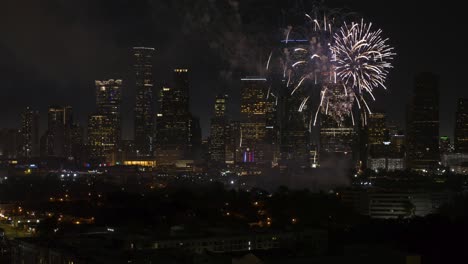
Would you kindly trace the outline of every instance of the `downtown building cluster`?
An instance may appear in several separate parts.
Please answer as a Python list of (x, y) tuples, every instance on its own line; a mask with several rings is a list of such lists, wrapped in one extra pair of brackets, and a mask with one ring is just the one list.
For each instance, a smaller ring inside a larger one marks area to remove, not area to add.
[(377, 111), (370, 114), (365, 122), (361, 120), (357, 125), (349, 118), (341, 122), (330, 116), (321, 114), (318, 124), (310, 130), (302, 115), (298, 110), (301, 99), (287, 95), (275, 97), (268, 94), (274, 84), (261, 77), (246, 77), (241, 79), (240, 95), (241, 99), (240, 110), (240, 120), (230, 121), (226, 109), (229, 96), (222, 94), (215, 98), (215, 116), (211, 119), (210, 154), (211, 162), (228, 167), (232, 164), (271, 167), (277, 167), (281, 170), (295, 168), (305, 169), (342, 167), (360, 170), (369, 169), (376, 172), (412, 170), (424, 173), (441, 173), (449, 168), (452, 172), (464, 174), (468, 173), (467, 158), (468, 116), (466, 99), (458, 99), (457, 106), (453, 148), (449, 137), (439, 135), (439, 77), (431, 73), (421, 73), (416, 76), (413, 94), (407, 109), (406, 131), (388, 119), (385, 111)]
[[(395, 171), (409, 169), (425, 172), (442, 171), (447, 168), (458, 173), (467, 173), (468, 149), (468, 99), (458, 99), (453, 146), (449, 137), (439, 136), (439, 81), (437, 76), (431, 73), (423, 73), (416, 76), (413, 95), (407, 108), (406, 131), (388, 120), (384, 111), (377, 111), (369, 114), (366, 121), (360, 120), (356, 122), (348, 117), (340, 121), (325, 114), (320, 114), (316, 125), (311, 127), (298, 110), (302, 101), (301, 96), (281, 92), (273, 94), (271, 90), (282, 91), (286, 80), (280, 77), (243, 77), (240, 81), (240, 104), (237, 109), (229, 109), (231, 95), (226, 92), (217, 95), (214, 102), (214, 113), (210, 123), (210, 136), (202, 141), (200, 122), (190, 111), (190, 69), (183, 68), (173, 69), (172, 84), (155, 87), (153, 71), (154, 48), (136, 47), (132, 49), (135, 83), (127, 83), (121, 79), (95, 80), (95, 110), (88, 118), (87, 126), (83, 126), (74, 120), (72, 106), (49, 106), (47, 117), (47, 128), (41, 135), (39, 128), (39, 112), (28, 107), (22, 112), (20, 129), (1, 129), (0, 157), (7, 162), (39, 163), (52, 164), (73, 164), (77, 167), (88, 167), (122, 165), (132, 165), (154, 168), (175, 168), (185, 171), (206, 171), (211, 169), (237, 171), (237, 175), (261, 175), (266, 169), (277, 168), (282, 171), (336, 168), (379, 171)], [(134, 140), (122, 140), (122, 91), (124, 87), (135, 89), (134, 120)], [(152, 94), (157, 90), (159, 94)]]
[[(81, 126), (73, 117), (73, 108), (69, 106), (63, 106), (57, 105), (49, 106), (47, 114), (47, 127), (42, 134), (40, 130), (39, 112), (28, 107), (21, 113), (21, 127), (17, 129), (1, 129), (2, 139), (0, 143), (0, 157), (7, 162), (17, 164), (43, 164), (47, 167), (89, 167), (119, 165), (123, 164), (155, 167), (157, 161), (161, 164), (173, 164), (181, 160), (194, 160), (195, 156), (201, 155), (201, 132), (198, 118), (194, 117), (189, 111), (189, 69), (173, 69), (173, 85), (162, 87), (158, 96), (159, 108), (155, 109), (155, 98), (153, 94), (155, 87), (153, 76), (153, 64), (154, 48), (144, 47), (133, 47), (132, 52), (135, 83), (131, 84), (119, 78), (94, 81), (95, 99), (95, 111), (88, 117), (87, 126)], [(133, 108), (134, 120), (134, 140), (122, 140), (122, 97), (124, 86), (135, 90), (135, 103)]]

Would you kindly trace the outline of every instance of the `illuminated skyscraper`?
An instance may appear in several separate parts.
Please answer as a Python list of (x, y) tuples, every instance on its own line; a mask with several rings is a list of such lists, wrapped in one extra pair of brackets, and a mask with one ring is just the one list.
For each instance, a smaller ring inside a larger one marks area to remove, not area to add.
[(226, 127), (226, 140), (225, 138), (226, 145), (225, 160), (226, 164), (233, 164), (237, 161), (242, 163), (242, 155), (240, 145), (242, 139), (241, 135), (240, 122), (236, 121), (233, 121), (228, 123)]
[(386, 126), (386, 115), (383, 113), (376, 112), (369, 114), (367, 121), (367, 138), (366, 142), (367, 146), (367, 151), (366, 155), (370, 164), (372, 160), (379, 159), (383, 159), (387, 156), (389, 151), (390, 139), (389, 132)]
[(421, 170), (435, 169), (440, 160), (439, 145), (439, 80), (438, 76), (428, 72), (417, 75), (415, 82), (415, 86), (413, 98), (409, 108), (407, 120), (407, 148), (408, 167), (412, 169)]
[(154, 85), (153, 74), (153, 60), (154, 48), (142, 47), (133, 47), (134, 62), (134, 66), (136, 82), (136, 99), (134, 112), (135, 116), (134, 131), (135, 145), (139, 155), (153, 155), (154, 123), (153, 100), (153, 95), (152, 90)]
[(95, 114), (89, 116), (88, 123), (88, 142), (89, 154), (91, 158), (103, 160), (115, 151), (120, 141), (121, 134), (121, 114), (120, 110), (121, 104), (121, 100), (122, 80), (115, 80), (111, 79), (106, 81), (95, 80), (96, 88), (96, 104), (97, 110)]
[(120, 140), (121, 136), (121, 114), (120, 110), (121, 106), (122, 90), (122, 80), (115, 80), (111, 79), (102, 81), (98, 80), (95, 81), (96, 89), (96, 98), (97, 114), (107, 116), (109, 120), (113, 135), (113, 140), (114, 144), (118, 144)]
[(159, 101), (159, 112), (157, 113), (156, 132), (156, 153), (158, 164), (173, 164), (176, 160), (183, 159), (188, 159), (192, 158), (193, 127), (193, 118), (189, 111), (189, 92), (188, 69), (174, 69), (174, 85), (171, 87), (163, 87), (160, 92)]
[(216, 117), (220, 117), (225, 118), (227, 113), (228, 95), (224, 94), (220, 94), (215, 98), (214, 111), (214, 116)]
[(96, 159), (103, 160), (115, 149), (116, 143), (114, 139), (114, 135), (113, 122), (111, 118), (107, 115), (94, 114), (96, 115), (89, 116), (88, 122), (88, 142), (89, 154), (92, 159)]
[(274, 153), (271, 148), (271, 142), (268, 142), (267, 131), (267, 125), (269, 106), (267, 99), (268, 88), (266, 79), (259, 77), (247, 77), (241, 79), (241, 111), (240, 134), (241, 137), (240, 146), (242, 154), (242, 162), (248, 162), (267, 163), (272, 161)]
[(384, 113), (380, 113), (376, 112), (377, 113), (370, 113), (367, 121), (368, 127), (367, 125), (368, 131), (368, 144), (372, 145), (375, 144), (379, 145), (383, 143), (385, 141), (386, 127), (386, 116)]
[(369, 114), (367, 121), (367, 135), (368, 139), (366, 140), (367, 144), (367, 164), (369, 169), (378, 171), (383, 170), (389, 171), (400, 170), (404, 169), (404, 162), (401, 143), (402, 143), (401, 135), (396, 134), (398, 129), (394, 127), (388, 128), (386, 124), (386, 115), (383, 113), (376, 112)]
[(21, 156), (28, 158), (35, 157), (39, 156), (39, 149), (40, 145), (39, 136), (39, 115), (38, 111), (33, 110), (28, 106), (23, 112), (21, 117), (22, 121), (21, 127), (22, 143)]
[(211, 120), (211, 134), (209, 151), (210, 153), (210, 159), (217, 163), (225, 163), (226, 159), (226, 151), (229, 128), (227, 119), (226, 114), (226, 108), (228, 96), (223, 94), (220, 94), (215, 99), (215, 106), (214, 104), (215, 116)]
[(462, 98), (458, 100), (457, 109), (456, 113), (455, 138), (454, 145), (455, 143), (455, 153), (468, 153), (468, 98)]
[(177, 116), (183, 116), (190, 115), (189, 104), (189, 73), (188, 69), (182, 69), (174, 69), (174, 88), (173, 93), (174, 95), (172, 103), (172, 107), (175, 112)]

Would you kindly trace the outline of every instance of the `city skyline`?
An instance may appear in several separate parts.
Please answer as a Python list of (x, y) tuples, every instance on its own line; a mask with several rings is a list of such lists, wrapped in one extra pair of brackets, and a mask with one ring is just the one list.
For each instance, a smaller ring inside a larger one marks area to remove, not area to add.
[(3, 91), (0, 102), (0, 263), (20, 264), (67, 263), (375, 263), (455, 263), (468, 258), (466, 247), (468, 224), (468, 89), (464, 89), (464, 7), (446, 3), (358, 0), (139, 0), (15, 0), (0, 5), (0, 70), (0, 81)]
[[(181, 21), (172, 17), (164, 29), (155, 25), (152, 15), (177, 8), (179, 4), (132, 3), (123, 1), (120, 5), (111, 7), (108, 13), (103, 2), (84, 7), (59, 5), (49, 11), (65, 22), (60, 27), (44, 28), (32, 25), (32, 18), (44, 18), (45, 25), (51, 23), (42, 7), (31, 2), (31, 10), (38, 11), (29, 18), (14, 26), (20, 32), (36, 27), (36, 31), (45, 34), (36, 47), (25, 43), (9, 30), (1, 43), (5, 46), (3, 60), (5, 87), (10, 92), (2, 97), (1, 108), (2, 128), (18, 127), (21, 110), (28, 106), (41, 112), (41, 133), (45, 128), (45, 114), (49, 105), (59, 104), (72, 106), (77, 119), (84, 125), (88, 115), (92, 113), (94, 80), (116, 78), (123, 78), (123, 139), (133, 138), (133, 114), (131, 110), (135, 102), (134, 80), (132, 68), (132, 47), (142, 45), (155, 48), (154, 57), (155, 95), (170, 79), (172, 69), (182, 66), (191, 69), (191, 109), (195, 116), (200, 117), (204, 138), (209, 134), (210, 120), (213, 115), (214, 97), (224, 88), (230, 89), (231, 107), (240, 104), (239, 89), (241, 75), (259, 75), (253, 69), (239, 69), (232, 54), (225, 54), (216, 50), (217, 43), (227, 44), (217, 36), (208, 36), (213, 38), (211, 45), (204, 39), (195, 37), (205, 29), (198, 28), (203, 21), (195, 15), (193, 28), (188, 28), (183, 14), (190, 14), (190, 5), (182, 9)], [(430, 37), (431, 27), (423, 26), (424, 19), (414, 20), (410, 17), (412, 13), (428, 16), (435, 14), (445, 15), (444, 6), (440, 11), (430, 4), (421, 5), (418, 10), (410, 6), (400, 11), (400, 20), (389, 19), (394, 7), (390, 5), (386, 11), (375, 11), (375, 5), (362, 2), (350, 4), (345, 1), (329, 1), (329, 6), (346, 6), (352, 10), (358, 10), (362, 16), (370, 19), (383, 28), (395, 47), (398, 55), (388, 81), (388, 91), (378, 93), (378, 101), (387, 107), (388, 119), (404, 124), (404, 113), (413, 85), (412, 79), (417, 72), (428, 70), (440, 75), (441, 101), (441, 134), (453, 138), (453, 132), (456, 102), (459, 98), (468, 96), (466, 90), (459, 88), (462, 83), (457, 60), (439, 53), (426, 56), (433, 46), (450, 47), (457, 45), (457, 34), (451, 34), (455, 39), (445, 42), (437, 38), (432, 43)], [(274, 16), (279, 10), (288, 8), (287, 4), (268, 5), (263, 1), (252, 1), (236, 7), (208, 6), (200, 3), (192, 4), (213, 19), (217, 19), (216, 12), (227, 15), (240, 14), (241, 21), (234, 24), (235, 34), (248, 36), (252, 32), (258, 32), (262, 27), (272, 34), (278, 30)], [(53, 54), (47, 44), (52, 33), (75, 40), (82, 45), (76, 46), (57, 47), (58, 51), (65, 51), (66, 60)], [(255, 8), (269, 7), (271, 12), (262, 24), (250, 21), (252, 15), (246, 6), (255, 2)], [(446, 27), (448, 22), (441, 18), (434, 26), (455, 31), (460, 23), (452, 23)], [(258, 61), (267, 60), (268, 48), (253, 48), (262, 52)], [(129, 23), (125, 28), (117, 19), (116, 13), (125, 15), (122, 20)], [(117, 25), (106, 34), (98, 34), (111, 23)], [(96, 38), (82, 39), (86, 31), (96, 34)], [(71, 28), (77, 36), (69, 36), (66, 30)], [(135, 18), (132, 12), (142, 12), (142, 17)], [(162, 32), (170, 33), (168, 37), (160, 38)], [(17, 8), (11, 4), (12, 13), (18, 12)], [(238, 29), (238, 25), (244, 25), (245, 30)], [(122, 30), (125, 34), (118, 34), (117, 29)], [(99, 26), (90, 29), (90, 24)], [(456, 67), (446, 67), (442, 65), (453, 65)], [(460, 17), (454, 15), (455, 22)], [(19, 54), (20, 47), (25, 49)], [(239, 113), (234, 112), (234, 119)]]

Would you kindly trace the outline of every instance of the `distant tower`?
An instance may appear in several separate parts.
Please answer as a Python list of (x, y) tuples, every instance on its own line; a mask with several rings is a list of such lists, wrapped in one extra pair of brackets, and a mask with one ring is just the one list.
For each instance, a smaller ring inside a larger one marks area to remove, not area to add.
[(198, 132), (196, 121), (189, 112), (189, 73), (188, 69), (174, 69), (174, 85), (171, 87), (163, 87), (160, 92), (159, 101), (159, 110), (157, 114), (156, 131), (156, 153), (158, 164), (173, 164), (176, 160), (193, 158), (192, 148), (192, 144), (197, 136)]
[(242, 140), (240, 142), (240, 152), (242, 153), (240, 162), (245, 162), (249, 163), (253, 162), (260, 163), (272, 162), (274, 153), (271, 148), (271, 142), (268, 141), (267, 130), (268, 113), (270, 109), (267, 99), (268, 87), (267, 79), (260, 77), (246, 77), (241, 79), (241, 113), (240, 132)]
[(395, 128), (389, 129), (386, 123), (386, 114), (381, 112), (375, 112), (370, 114), (367, 120), (367, 141), (366, 139), (367, 147), (367, 168), (374, 170), (395, 170), (400, 168), (403, 166), (402, 159), (398, 159), (400, 155), (396, 148), (401, 148), (401, 146), (394, 145), (395, 141), (391, 139), (397, 139), (393, 133), (396, 133)]
[(10, 159), (14, 159), (18, 158), (18, 154), (22, 154), (21, 152), (23, 147), (22, 143), (23, 135), (22, 135), (20, 130), (16, 129), (0, 128), (0, 158)]
[[(308, 167), (310, 166), (310, 134), (306, 122), (304, 120), (304, 113), (298, 112), (298, 110), (302, 101), (302, 95), (298, 95), (304, 91), (298, 91), (298, 93), (292, 96), (289, 92), (284, 92), (279, 95), (280, 123), (281, 160), (282, 166), (291, 167), (291, 168)], [(280, 89), (283, 91), (288, 91), (285, 89)]]
[(408, 111), (407, 124), (407, 143), (408, 151), (407, 156), (409, 168), (417, 170), (424, 170), (435, 169), (440, 160), (439, 145), (439, 78), (435, 74), (426, 72), (416, 76), (414, 94)]
[(48, 110), (48, 125), (47, 130), (41, 139), (41, 155), (44, 156), (65, 157), (67, 154), (67, 130), (71, 127), (73, 119), (72, 107), (68, 106), (64, 107), (60, 106), (50, 106)]
[(103, 81), (97, 80), (95, 81), (96, 89), (96, 100), (97, 112), (98, 114), (107, 116), (109, 118), (111, 127), (113, 132), (113, 141), (116, 146), (121, 138), (121, 114), (120, 110), (121, 106), (122, 90), (122, 80), (119, 79), (115, 80), (111, 79)]
[(320, 153), (319, 151), (320, 166), (328, 167), (332, 167), (336, 166), (337, 162), (346, 162), (345, 167), (351, 167), (356, 159), (357, 151), (356, 152), (357, 136), (358, 136), (354, 126), (352, 124), (351, 120), (347, 120), (344, 122), (338, 122), (332, 117), (327, 115), (323, 115), (320, 124)]
[(106, 158), (115, 148), (114, 133), (112, 126), (112, 122), (110, 118), (106, 115), (94, 114), (89, 117), (88, 122), (88, 140), (89, 154), (92, 159), (97, 159), (102, 160)]
[(121, 134), (121, 114), (120, 110), (121, 106), (122, 80), (118, 79), (117, 80), (111, 79), (102, 81), (97, 80), (95, 81), (96, 89), (96, 102), (97, 110), (95, 114), (89, 116), (88, 125), (88, 145), (91, 158), (102, 160), (114, 152), (120, 142)]
[(202, 135), (200, 121), (199, 117), (191, 116), (191, 119), (189, 127), (189, 138), (190, 140), (189, 151), (187, 154), (188, 159), (198, 160), (202, 158)]
[(380, 145), (385, 141), (386, 131), (386, 117), (385, 113), (374, 112), (374, 113), (369, 114), (368, 121), (367, 120), (368, 126), (367, 125), (368, 130), (368, 144), (373, 145)]
[(177, 115), (182, 116), (190, 114), (189, 105), (189, 73), (188, 69), (180, 68), (182, 69), (174, 69), (174, 91), (173, 89), (174, 94), (173, 101), (172, 100), (173, 105), (172, 107)]
[(211, 120), (211, 133), (209, 150), (210, 154), (210, 159), (215, 162), (220, 164), (225, 163), (226, 159), (226, 150), (228, 135), (228, 121), (226, 115), (226, 108), (228, 96), (224, 94), (221, 94), (215, 97), (215, 103), (214, 107), (215, 113), (214, 117)]
[(146, 156), (153, 155), (154, 123), (153, 100), (153, 88), (154, 84), (153, 75), (153, 60), (154, 48), (142, 47), (133, 47), (134, 63), (134, 67), (136, 82), (136, 99), (134, 112), (135, 116), (134, 130), (135, 146), (138, 151), (138, 154)]
[(455, 136), (455, 142), (454, 140), (455, 148), (455, 152), (460, 153), (468, 153), (468, 98), (462, 98), (458, 100), (456, 115)]
[[(323, 167), (333, 168), (337, 166), (341, 167), (350, 168), (354, 167), (359, 156), (358, 145), (359, 140), (358, 129), (354, 124), (354, 119), (350, 116), (348, 116), (341, 120), (340, 120), (333, 116), (327, 114), (323, 114), (320, 119), (319, 128), (319, 154), (320, 166)], [(329, 91), (336, 97), (342, 96), (342, 87), (336, 85), (330, 86)]]
[(35, 157), (39, 156), (39, 112), (31, 109), (29, 106), (23, 112), (21, 117), (22, 121), (21, 127), (22, 143), (23, 143), (21, 151), (22, 156), (28, 158)]

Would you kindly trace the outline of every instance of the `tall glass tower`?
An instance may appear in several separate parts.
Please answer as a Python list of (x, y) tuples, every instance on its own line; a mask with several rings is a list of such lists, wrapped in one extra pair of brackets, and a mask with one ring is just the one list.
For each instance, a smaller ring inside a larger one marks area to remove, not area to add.
[(134, 130), (135, 146), (138, 151), (139, 155), (150, 156), (153, 154), (154, 123), (153, 100), (153, 94), (152, 92), (154, 84), (153, 75), (153, 60), (154, 48), (142, 47), (133, 47), (134, 67), (136, 82), (136, 99), (134, 111), (135, 116), (134, 125)]

